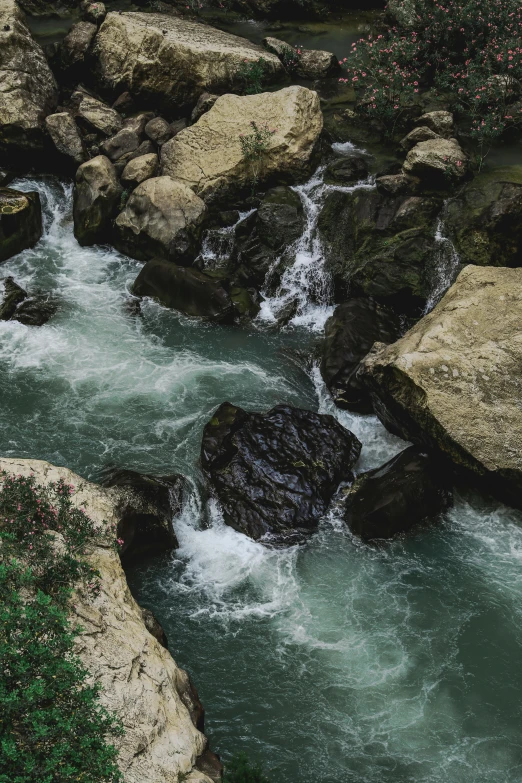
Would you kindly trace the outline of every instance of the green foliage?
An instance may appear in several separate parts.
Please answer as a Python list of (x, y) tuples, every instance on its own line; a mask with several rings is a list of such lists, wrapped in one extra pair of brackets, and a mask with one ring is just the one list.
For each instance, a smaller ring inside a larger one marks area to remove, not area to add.
[(126, 188), (121, 192), (119, 204), (119, 210), (122, 211), (125, 207), (128, 200), (132, 191), (132, 189)]
[(239, 139), (243, 157), (249, 164), (251, 171), (251, 177), (252, 191), (254, 192), (258, 182), (260, 168), (264, 157), (270, 146), (271, 139), (278, 129), (269, 129), (266, 123), (261, 125), (252, 120), (250, 124), (252, 128), (252, 133), (248, 134), (240, 134)]
[(116, 764), (116, 749), (106, 741), (108, 736), (122, 734), (121, 725), (98, 702), (99, 688), (87, 684), (88, 673), (74, 653), (74, 641), (79, 629), (73, 628), (68, 618), (68, 606), (74, 586), (96, 594), (99, 589), (98, 574), (84, 559), (87, 548), (100, 533), (84, 512), (71, 504), (72, 487), (61, 482), (44, 486), (37, 485), (34, 478), (14, 477), (2, 472), (0, 478), (3, 484), (0, 494), (0, 667), (0, 783), (118, 783), (123, 780)]
[(256, 94), (263, 92), (264, 84), (268, 71), (268, 66), (266, 60), (262, 57), (254, 61), (244, 60), (236, 75), (243, 85), (243, 93), (247, 95)]
[(251, 764), (246, 754), (240, 753), (232, 758), (231, 761), (225, 764), (223, 783), (271, 783), (265, 775), (262, 768), (259, 764)]
[(299, 65), (301, 57), (301, 49), (285, 44), (281, 49), (279, 57), (285, 69), (290, 73), (295, 73)]
[(393, 130), (400, 116), (414, 104), (420, 92), (430, 89), (442, 96), (450, 109), (457, 113), (468, 133), (482, 147), (499, 137), (506, 129), (522, 122), (522, 104), (516, 101), (520, 90), (518, 82), (522, 77), (522, 48), (520, 44), (522, 29), (522, 11), (518, 0), (451, 0), (438, 4), (431, 0), (404, 0), (405, 21), (386, 33), (361, 39), (352, 45), (351, 54), (342, 61), (349, 75), (342, 80), (353, 85), (359, 92), (358, 110), (369, 117), (378, 119), (389, 132)]

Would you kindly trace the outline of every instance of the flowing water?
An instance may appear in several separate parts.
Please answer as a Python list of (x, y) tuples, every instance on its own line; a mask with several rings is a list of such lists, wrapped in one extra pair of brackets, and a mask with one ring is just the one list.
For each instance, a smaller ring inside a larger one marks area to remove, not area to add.
[(79, 248), (72, 235), (70, 186), (50, 181), (16, 183), (23, 190), (39, 188), (45, 204), (45, 236), (37, 247), (5, 263), (1, 269), (27, 288), (53, 290), (62, 302), (58, 315), (42, 328), (29, 328), (13, 322), (0, 322), (0, 382), (3, 413), (0, 422), (4, 454), (45, 458), (95, 479), (104, 465), (115, 464), (158, 473), (180, 471), (192, 477), (195, 493), (176, 524), (180, 549), (132, 568), (128, 579), (139, 600), (156, 612), (168, 635), (172, 654), (192, 674), (207, 710), (207, 730), (214, 748), (226, 755), (241, 749), (264, 762), (274, 783), (519, 783), (522, 778), (521, 693), (522, 603), (522, 532), (520, 515), (493, 502), (470, 495), (459, 495), (454, 508), (440, 522), (384, 546), (368, 546), (352, 538), (331, 510), (306, 546), (273, 551), (224, 526), (214, 505), (205, 502), (197, 463), (202, 426), (224, 398), (256, 411), (283, 401), (334, 414), (364, 442), (359, 470), (381, 464), (407, 444), (387, 434), (375, 418), (335, 411), (315, 369), (305, 373), (300, 357), (313, 343), (312, 330), (296, 325), (277, 333), (259, 323), (249, 328), (215, 326), (182, 317), (148, 301), (138, 317), (127, 306), (129, 286), (141, 265), (105, 247)]

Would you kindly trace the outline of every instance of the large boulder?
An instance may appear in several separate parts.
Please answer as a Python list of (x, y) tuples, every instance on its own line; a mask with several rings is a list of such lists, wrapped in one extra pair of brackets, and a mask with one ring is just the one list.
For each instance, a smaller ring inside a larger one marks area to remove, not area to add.
[(400, 321), (390, 310), (369, 298), (355, 298), (338, 306), (326, 323), (320, 368), (321, 374), (337, 406), (346, 409), (361, 413), (370, 413), (372, 409), (370, 397), (367, 388), (358, 376), (361, 361), (368, 353), (375, 342), (388, 344), (394, 342), (400, 335)]
[[(284, 181), (295, 177), (307, 170), (316, 143), (322, 130), (322, 115), (317, 93), (300, 86), (293, 86), (275, 92), (244, 96), (224, 95), (195, 124), (184, 130), (162, 147), (161, 159), (164, 172), (184, 182), (203, 198), (208, 199), (245, 188), (253, 182)], [(244, 156), (241, 139), (254, 134), (253, 122), (262, 131), (273, 132), (267, 141), (267, 146), (252, 159)]]
[(446, 228), (452, 238), (462, 262), (480, 265), (509, 266), (522, 266), (522, 166), (512, 166), (479, 174), (476, 178), (466, 185), (459, 197), (449, 201), (446, 210)]
[(353, 533), (366, 540), (389, 538), (406, 531), (418, 523), (433, 519), (442, 513), (449, 505), (451, 498), (446, 473), (438, 460), (416, 446), (410, 446), (381, 467), (359, 475), (350, 488), (344, 492), (343, 518)]
[(73, 204), (74, 230), (75, 237), (81, 245), (89, 245), (107, 240), (112, 224), (112, 219), (116, 213), (122, 192), (115, 169), (107, 157), (100, 155), (81, 165), (77, 170)]
[(435, 219), (440, 209), (440, 199), (428, 197), (386, 195), (375, 190), (359, 189), (352, 192), (334, 191), (328, 195), (318, 221), (319, 232), (323, 247), (327, 269), (333, 275), (336, 301), (344, 301), (348, 293), (372, 296), (402, 312), (415, 313), (421, 311), (431, 291), (431, 262), (435, 230)]
[(14, 0), (3, 0), (0, 4), (0, 159), (5, 158), (12, 164), (12, 154), (17, 155), (23, 163), (27, 163), (26, 154), (41, 151), (44, 145), (44, 120), (55, 108), (58, 96), (56, 82), (50, 70), (41, 47), (34, 41), (25, 22), (25, 17)]
[(458, 143), (455, 139), (434, 138), (417, 143), (407, 154), (403, 167), (405, 174), (410, 176), (417, 177), (429, 185), (437, 187), (443, 187), (462, 179), (467, 172), (467, 157)]
[(333, 417), (280, 404), (265, 414), (249, 413), (229, 403), (223, 403), (206, 426), (203, 435), (201, 458), (202, 466), (220, 502), (225, 522), (239, 531), (255, 539), (270, 535), (290, 541), (297, 535), (313, 531), (317, 526), (341, 480), (347, 478), (360, 453), (361, 444), (351, 432), (343, 428)]
[(148, 178), (133, 191), (124, 209), (115, 221), (116, 239), (117, 246), (124, 252), (141, 260), (156, 258), (182, 263), (192, 262), (196, 251), (197, 240), (206, 211), (205, 203), (188, 187), (184, 183), (167, 176)]
[(240, 75), (245, 63), (264, 59), (267, 76), (275, 76), (283, 70), (278, 58), (246, 40), (193, 21), (158, 13), (128, 12), (110, 12), (100, 28), (94, 47), (99, 77), (105, 86), (114, 91), (127, 90), (145, 100), (153, 101), (155, 107), (171, 108), (195, 104), (203, 91), (223, 92), (240, 84)]
[(21, 192), (8, 188), (0, 188), (0, 263), (19, 253), (23, 250), (34, 246), (41, 236), (42, 232), (42, 219), (40, 199), (38, 192)]
[(229, 294), (220, 282), (194, 268), (178, 266), (170, 261), (153, 260), (145, 264), (134, 283), (132, 291), (135, 296), (155, 298), (166, 306), (177, 310), (186, 315), (197, 317), (201, 317), (220, 322), (228, 322), (232, 320), (234, 315), (233, 304)]
[(470, 266), (462, 271), (456, 281), (432, 312), (418, 323), (397, 342), (386, 348), (376, 346), (364, 362), (364, 378), (371, 391), (377, 414), (391, 431), (422, 446), (439, 450), (470, 475), (478, 479), (482, 488), (489, 488), (504, 501), (522, 509), (522, 452), (520, 445), (522, 426), (522, 377), (520, 371), (522, 360), (521, 324), (522, 320), (522, 269)]

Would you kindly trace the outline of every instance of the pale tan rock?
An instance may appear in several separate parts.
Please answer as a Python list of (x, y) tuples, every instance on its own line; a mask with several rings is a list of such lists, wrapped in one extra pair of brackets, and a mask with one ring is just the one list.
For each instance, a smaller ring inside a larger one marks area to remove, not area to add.
[[(202, 116), (196, 124), (184, 130), (162, 147), (161, 162), (163, 171), (188, 185), (199, 195), (206, 199), (244, 187), (256, 176), (260, 182), (269, 178), (283, 178), (305, 172), (322, 129), (322, 115), (317, 93), (300, 86), (293, 86), (272, 93), (244, 96), (229, 94), (220, 97), (211, 109)], [(240, 140), (241, 135), (247, 136), (252, 133), (252, 120), (260, 127), (276, 131), (268, 142), (268, 148), (257, 161), (251, 162), (244, 157)]]
[(128, 162), (122, 174), (121, 180), (124, 185), (133, 187), (148, 179), (155, 177), (158, 174), (159, 166), (158, 156), (154, 153), (143, 155), (136, 158)]
[(157, 13), (129, 12), (119, 13), (111, 12), (107, 16), (97, 36), (94, 49), (100, 77), (107, 87), (114, 89), (128, 89), (134, 96), (144, 92), (165, 104), (172, 100), (179, 104), (195, 103), (202, 91), (222, 91), (239, 84), (238, 72), (243, 68), (245, 61), (256, 61), (261, 57), (265, 60), (268, 77), (284, 72), (278, 58), (247, 40), (190, 20)]
[(406, 439), (439, 449), (458, 465), (480, 478), (484, 485), (508, 503), (522, 507), (522, 377), (520, 370), (522, 362), (522, 269), (466, 266), (438, 305), (398, 341), (389, 347), (376, 346), (364, 362), (364, 378), (372, 390), (378, 415), (390, 429)]
[(423, 180), (435, 179), (439, 180), (445, 179), (460, 179), (465, 176), (467, 169), (467, 157), (455, 139), (436, 138), (418, 143), (409, 151), (402, 168), (406, 174), (418, 177)]
[(417, 143), (429, 140), (440, 138), (439, 134), (432, 130), (427, 126), (419, 126), (410, 131), (400, 142), (400, 146), (405, 150), (409, 150), (417, 144)]
[(82, 91), (79, 90), (72, 94), (71, 101), (76, 110), (75, 113), (78, 120), (85, 125), (91, 130), (101, 133), (106, 136), (111, 136), (123, 128), (123, 119), (119, 113), (107, 105)]
[(126, 783), (178, 783), (181, 779), (196, 783), (211, 783), (211, 779), (195, 768), (196, 760), (205, 750), (208, 740), (194, 727), (187, 705), (187, 674), (176, 665), (169, 652), (146, 630), (141, 610), (130, 594), (117, 552), (112, 546), (113, 536), (109, 528), (118, 521), (115, 511), (117, 491), (104, 489), (86, 481), (66, 468), (60, 468), (39, 460), (19, 459), (0, 459), (0, 469), (26, 476), (33, 473), (40, 484), (62, 479), (76, 487), (73, 502), (78, 506), (84, 506), (87, 514), (100, 528), (100, 538), (88, 559), (100, 573), (102, 593), (96, 598), (79, 594), (74, 596), (71, 612), (83, 629), (75, 647), (93, 682), (101, 685), (100, 703), (120, 716), (125, 728), (124, 737), (113, 739), (119, 755), (118, 762)]
[(25, 23), (25, 17), (14, 0), (1, 0), (0, 5), (0, 146), (20, 152), (26, 149), (40, 149), (44, 144), (44, 118), (53, 111), (56, 105), (58, 96), (56, 82), (48, 66), (43, 50), (33, 39)]
[(73, 195), (73, 206), (74, 234), (80, 245), (85, 246), (108, 240), (111, 222), (116, 211), (122, 191), (115, 168), (107, 157), (99, 155), (82, 164), (77, 170)]
[(437, 110), (426, 113), (417, 119), (416, 124), (422, 126), (426, 126), (441, 136), (447, 136), (452, 134), (454, 127), (454, 118), (451, 112), (443, 110)]
[(85, 153), (82, 141), (78, 129), (74, 120), (70, 114), (66, 112), (61, 112), (47, 116), (45, 121), (47, 129), (57, 150), (77, 164), (81, 164), (85, 159)]

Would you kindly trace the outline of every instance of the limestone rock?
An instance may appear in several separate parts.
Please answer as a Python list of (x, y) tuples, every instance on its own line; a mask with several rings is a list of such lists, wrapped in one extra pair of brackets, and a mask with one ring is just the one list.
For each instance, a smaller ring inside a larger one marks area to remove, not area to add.
[(315, 79), (326, 78), (332, 75), (339, 70), (339, 65), (338, 58), (331, 52), (320, 50), (300, 49), (298, 54), (295, 48), (283, 41), (272, 37), (268, 37), (263, 40), (264, 47), (278, 56), (282, 63), (287, 69), (304, 79)]
[(199, 118), (206, 112), (212, 108), (219, 96), (208, 92), (203, 92), (200, 96), (192, 112), (190, 120), (192, 124), (196, 123)]
[(42, 219), (40, 199), (38, 192), (27, 192), (23, 193), (9, 188), (0, 188), (0, 263), (19, 253), (23, 250), (34, 246), (41, 236), (42, 232)]
[(257, 61), (261, 56), (266, 62), (267, 74), (274, 76), (283, 70), (278, 58), (246, 40), (193, 21), (157, 13), (129, 12), (111, 12), (107, 16), (97, 36), (95, 47), (99, 75), (105, 86), (113, 90), (129, 89), (133, 95), (141, 95), (155, 101), (155, 105), (167, 107), (172, 100), (178, 105), (194, 104), (203, 91), (223, 91), (238, 85), (238, 73), (246, 61)]
[(138, 149), (140, 142), (138, 135), (128, 127), (125, 127), (117, 133), (108, 139), (100, 145), (100, 152), (105, 155), (114, 162), (120, 159), (121, 157)]
[(151, 153), (137, 157), (127, 163), (121, 177), (122, 184), (130, 187), (134, 187), (146, 180), (157, 176), (159, 169), (159, 162), (156, 153)]
[(132, 193), (124, 209), (115, 221), (118, 247), (133, 257), (143, 260), (157, 258), (179, 262), (192, 260), (195, 254), (197, 241), (206, 209), (202, 200), (190, 189), (184, 183), (167, 176), (162, 176), (146, 180)]
[(415, 128), (411, 131), (401, 140), (400, 145), (403, 149), (408, 151), (418, 143), (421, 142), (441, 138), (439, 134), (432, 130), (427, 126), (420, 126)]
[(154, 144), (148, 140), (142, 142), (138, 148), (132, 152), (124, 153), (114, 164), (118, 176), (121, 176), (128, 163), (134, 159), (148, 155), (155, 155), (157, 159), (156, 150)]
[(60, 59), (62, 68), (67, 69), (78, 69), (87, 63), (89, 54), (97, 31), (96, 25), (86, 21), (75, 23), (60, 45)]
[[(200, 118), (197, 123), (183, 131), (163, 146), (161, 160), (164, 172), (184, 182), (205, 199), (232, 192), (246, 186), (256, 177), (261, 183), (271, 179), (281, 180), (305, 172), (322, 129), (322, 115), (317, 93), (300, 86), (292, 86), (273, 93), (265, 93), (241, 97), (231, 94), (220, 97), (211, 109)], [(268, 148), (254, 161), (245, 159), (239, 137), (253, 134), (252, 121), (260, 128), (275, 131), (268, 141)]]
[(447, 472), (437, 459), (416, 446), (410, 446), (381, 467), (359, 475), (353, 484), (344, 494), (343, 516), (351, 531), (365, 540), (389, 538), (406, 531), (415, 525), (433, 519), (441, 514), (449, 505), (451, 498), (448, 482)]
[(108, 158), (100, 155), (81, 165), (77, 170), (73, 209), (74, 225), (74, 233), (76, 238), (81, 245), (89, 245), (103, 241), (107, 238), (112, 219), (116, 211), (122, 191), (114, 168)]
[(33, 39), (25, 22), (25, 17), (14, 0), (3, 0), (0, 4), (0, 156), (6, 156), (8, 150), (21, 156), (27, 151), (42, 150), (44, 142), (44, 118), (53, 111), (57, 102), (57, 86), (41, 48)]
[(372, 393), (376, 412), (388, 428), (405, 438), (425, 447), (437, 449), (506, 502), (522, 509), (522, 451), (520, 447), (522, 432), (522, 393), (520, 324), (522, 319), (522, 269), (467, 266), (437, 306), (396, 343), (380, 351), (377, 346), (364, 362), (364, 378)]
[(75, 164), (79, 165), (84, 162), (86, 157), (81, 137), (73, 117), (67, 112), (61, 112), (47, 116), (45, 121), (47, 129), (56, 148), (59, 153), (64, 156)]
[(105, 136), (111, 136), (123, 128), (123, 119), (119, 113), (102, 102), (82, 91), (77, 91), (72, 95), (71, 100), (76, 110), (75, 112), (78, 122), (89, 130), (92, 130)]
[(440, 139), (429, 140), (418, 143), (409, 152), (404, 163), (404, 172), (408, 175), (416, 176), (430, 184), (443, 185), (449, 181), (462, 179), (467, 171), (467, 158), (457, 141), (453, 139)]
[(75, 487), (73, 502), (79, 506), (84, 505), (87, 515), (104, 531), (90, 556), (91, 563), (100, 572), (101, 592), (96, 599), (77, 594), (71, 609), (74, 619), (82, 628), (77, 644), (77, 652), (93, 681), (101, 686), (100, 702), (119, 716), (125, 727), (124, 735), (113, 740), (119, 754), (118, 762), (126, 783), (178, 783), (183, 777), (193, 783), (211, 783), (211, 779), (196, 768), (196, 761), (206, 751), (207, 739), (194, 725), (186, 703), (190, 697), (188, 690), (188, 675), (176, 665), (170, 654), (146, 629), (141, 610), (130, 594), (118, 554), (111, 545), (109, 526), (117, 523), (115, 490), (101, 488), (84, 480), (66, 468), (58, 468), (39, 460), (1, 459), (0, 469), (26, 476), (34, 472), (37, 482), (47, 483), (61, 479)]
[(83, 20), (96, 24), (98, 27), (104, 19), (107, 13), (105, 4), (102, 2), (91, 2), (88, 0), (84, 0), (80, 5), (81, 9), (81, 15)]
[(151, 141), (160, 146), (164, 144), (171, 136), (170, 125), (161, 117), (157, 117), (150, 120), (145, 127), (145, 133)]
[(361, 450), (361, 444), (353, 434), (342, 427), (332, 416), (324, 415), (286, 405), (278, 405), (265, 414), (250, 413), (225, 401), (204, 429), (200, 462), (220, 502), (226, 523), (256, 540), (270, 533), (285, 541), (295, 541), (297, 536), (316, 528), (341, 480), (355, 463)]
[(448, 111), (439, 110), (426, 113), (417, 119), (416, 124), (420, 126), (426, 126), (433, 131), (443, 137), (452, 135), (454, 128), (454, 118), (452, 113)]

